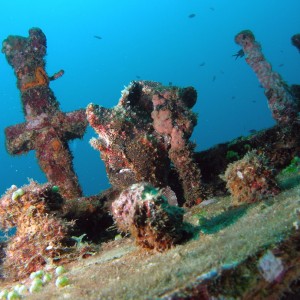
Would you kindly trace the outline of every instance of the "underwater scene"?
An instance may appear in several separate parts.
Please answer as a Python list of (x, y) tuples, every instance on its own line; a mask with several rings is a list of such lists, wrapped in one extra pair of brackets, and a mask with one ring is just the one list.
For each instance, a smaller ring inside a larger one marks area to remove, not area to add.
[(300, 299), (300, 30), (300, 1), (234, 0), (155, 0), (151, 1), (123, 0), (25, 1), (18, 0), (1, 2), (0, 96), (2, 111), (0, 121), (0, 162), (0, 299), (162, 299), (167, 300), (276, 299), (285, 300)]

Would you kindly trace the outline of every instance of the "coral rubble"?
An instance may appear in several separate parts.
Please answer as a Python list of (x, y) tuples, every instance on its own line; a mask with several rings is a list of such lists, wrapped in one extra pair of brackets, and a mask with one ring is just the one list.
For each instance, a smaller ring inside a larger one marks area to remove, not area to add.
[(235, 35), (235, 42), (243, 48), (247, 62), (256, 74), (262, 86), (265, 90), (265, 94), (268, 99), (268, 103), (274, 119), (280, 124), (289, 124), (296, 120), (298, 111), (297, 110), (297, 106), (294, 98), (288, 87), (279, 74), (273, 71), (271, 65), (265, 58), (262, 52), (260, 44), (256, 41), (253, 33), (249, 30), (245, 30)]
[(140, 184), (135, 184), (124, 190), (116, 200), (112, 203), (112, 213), (118, 228), (123, 232), (130, 232), (135, 239), (137, 243), (143, 247), (160, 251), (167, 249), (181, 240), (183, 232), (183, 209), (175, 206), (171, 206), (161, 192), (149, 184), (145, 183), (138, 183)]
[(196, 103), (196, 91), (192, 88), (163, 87), (160, 83), (145, 81), (134, 81), (123, 92), (119, 102), (114, 108), (110, 109), (91, 104), (87, 107), (87, 117), (90, 124), (99, 135), (99, 139), (92, 139), (91, 143), (94, 148), (100, 150), (101, 156), (105, 163), (110, 182), (115, 188), (121, 190), (128, 187), (132, 184), (145, 181), (159, 188), (169, 186), (168, 178), (172, 162), (179, 175), (184, 192), (184, 196), (187, 207), (203, 199), (203, 189), (201, 183), (201, 174), (193, 158), (193, 144), (188, 140), (196, 123), (196, 118), (190, 109)]
[(254, 151), (249, 151), (242, 159), (228, 165), (224, 177), (227, 183), (227, 186), (232, 196), (234, 206), (243, 203), (250, 203), (258, 201), (270, 196), (278, 194), (280, 190), (276, 183), (272, 169), (268, 166), (268, 162), (265, 156), (261, 154), (259, 155)]
[(6, 135), (6, 143), (7, 149), (10, 154), (21, 154), (32, 150), (36, 150), (36, 155), (40, 166), (50, 182), (60, 187), (60, 191), (67, 199), (81, 196), (82, 192), (72, 165), (72, 156), (67, 142), (72, 139), (83, 137), (87, 124), (84, 110), (79, 110), (72, 112), (64, 113), (59, 110), (59, 104), (49, 86), (49, 81), (56, 79), (63, 74), (62, 70), (50, 77), (46, 74), (44, 57), (46, 54), (46, 38), (43, 32), (37, 28), (33, 28), (29, 30), (29, 38), (18, 36), (10, 36), (2, 43), (2, 51), (6, 56), (8, 62), (14, 69), (15, 74), (17, 78), (17, 85), (21, 93), (21, 99), (26, 122), (13, 126), (7, 127), (5, 131)]

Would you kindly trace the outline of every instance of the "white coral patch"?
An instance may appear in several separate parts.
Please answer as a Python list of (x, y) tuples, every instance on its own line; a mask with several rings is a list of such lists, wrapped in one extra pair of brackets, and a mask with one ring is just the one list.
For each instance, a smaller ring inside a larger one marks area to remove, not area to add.
[(272, 282), (278, 278), (283, 272), (284, 271), (284, 267), (281, 259), (280, 258), (276, 258), (273, 253), (269, 250), (260, 258), (260, 259), (258, 263), (258, 267), (261, 274), (267, 282)]
[(132, 172), (131, 169), (125, 168), (123, 169), (122, 169), (118, 172), (121, 173), (128, 172)]
[(121, 92), (121, 96), (122, 98), (129, 95), (130, 90), (132, 87), (133, 83), (131, 81), (130, 84), (128, 86), (124, 86), (124, 88)]
[(243, 173), (241, 171), (237, 171), (237, 173), (236, 173), (239, 178), (243, 180), (244, 178)]

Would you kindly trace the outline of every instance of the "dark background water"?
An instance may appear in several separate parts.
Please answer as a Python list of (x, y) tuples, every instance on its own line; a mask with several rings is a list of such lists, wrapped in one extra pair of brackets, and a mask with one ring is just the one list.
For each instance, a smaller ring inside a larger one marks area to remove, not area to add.
[[(234, 37), (240, 30), (251, 29), (262, 46), (266, 57), (289, 84), (300, 83), (300, 55), (295, 47), (291, 46), (290, 39), (293, 34), (300, 32), (300, 0), (294, 0), (205, 0), (154, 0), (148, 1), (144, 0), (26, 1), (1, 1), (0, 12), (0, 38), (2, 42), (8, 35), (28, 36), (28, 30), (32, 27), (40, 27), (46, 35), (48, 44), (47, 71), (50, 75), (61, 69), (65, 69), (65, 75), (57, 81), (51, 82), (51, 86), (64, 112), (82, 108), (92, 102), (108, 107), (116, 105), (120, 97), (120, 91), (133, 80), (139, 79), (158, 81), (166, 85), (193, 86), (198, 90), (198, 101), (193, 110), (199, 114), (199, 119), (192, 138), (197, 144), (197, 150), (205, 149), (215, 144), (230, 140), (236, 137), (249, 134), (249, 130), (269, 127), (274, 124), (265, 97), (253, 72), (242, 58), (235, 60), (232, 56), (240, 49), (234, 42)], [(0, 99), (1, 103), (0, 124), (0, 168), (0, 195), (13, 184), (20, 186), (27, 183), (27, 178), (32, 178), (40, 182), (45, 182), (45, 177), (40, 170), (33, 152), (12, 158), (5, 150), (4, 127), (24, 121), (15, 77), (3, 54), (0, 54)], [(95, 133), (89, 128), (83, 140), (77, 140), (70, 143), (74, 156), (74, 164), (85, 195), (95, 194), (109, 186), (104, 167), (99, 157), (99, 153), (90, 147), (88, 141)], [(97, 40), (94, 35), (103, 37)], [(192, 18), (188, 17), (192, 14), (196, 15)]]

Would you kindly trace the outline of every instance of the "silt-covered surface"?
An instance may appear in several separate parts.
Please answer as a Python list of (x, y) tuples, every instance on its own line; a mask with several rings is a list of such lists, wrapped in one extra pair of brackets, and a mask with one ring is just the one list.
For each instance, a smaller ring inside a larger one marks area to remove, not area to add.
[[(287, 288), (293, 280), (299, 276), (296, 264), (300, 257), (297, 248), (299, 244), (298, 232), (295, 225), (298, 220), (297, 211), (300, 204), (300, 192), (299, 177), (280, 179), (284, 188), (283, 192), (260, 203), (232, 208), (230, 197), (214, 198), (209, 205), (197, 206), (187, 211), (185, 217), (186, 221), (194, 225), (195, 238), (166, 252), (160, 253), (138, 249), (131, 238), (127, 237), (120, 240), (112, 241), (102, 245), (99, 253), (89, 258), (74, 262), (64, 266), (68, 271), (66, 275), (70, 280), (70, 285), (63, 288), (56, 288), (53, 280), (38, 293), (25, 295), (27, 299), (189, 299), (193, 294), (195, 297), (220, 296), (249, 299), (265, 299), (269, 297), (279, 297)], [(277, 274), (272, 282), (268, 282), (259, 265), (269, 248), (285, 270)], [(17, 283), (3, 282), (2, 286), (11, 287)]]

